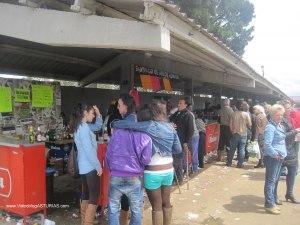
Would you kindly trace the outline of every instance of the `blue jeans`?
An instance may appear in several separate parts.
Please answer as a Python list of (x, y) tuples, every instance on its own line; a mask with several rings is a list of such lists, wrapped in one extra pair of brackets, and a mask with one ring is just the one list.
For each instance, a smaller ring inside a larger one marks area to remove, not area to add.
[(295, 183), (296, 175), (297, 177), (298, 166), (296, 165), (290, 165), (292, 166), (287, 166), (288, 174), (287, 172), (286, 181), (286, 185), (287, 189), (286, 191), (286, 195), (293, 196), (293, 192)]
[(240, 134), (234, 133), (230, 141), (230, 149), (228, 153), (227, 162), (227, 166), (231, 166), (232, 165), (232, 161), (237, 147), (238, 150), (238, 164), (236, 165), (240, 166), (243, 164), (245, 156), (245, 148), (247, 140), (247, 136), (241, 136)]
[(265, 156), (264, 158), (264, 162), (266, 167), (265, 180), (264, 192), (265, 198), (265, 207), (270, 208), (274, 207), (275, 205), (275, 201), (277, 201), (278, 200), (277, 191), (278, 182), (280, 177), (280, 173), (281, 167), (283, 160), (278, 160), (269, 156)]
[(124, 193), (128, 198), (131, 212), (130, 225), (141, 225), (142, 223), (143, 194), (141, 179), (140, 177), (118, 177), (112, 176), (110, 179), (109, 200), (108, 215), (108, 225), (119, 225), (120, 203), (121, 197)]
[[(199, 134), (197, 133), (198, 134), (194, 134), (188, 144), (190, 150), (192, 155), (192, 168), (193, 172), (194, 172), (198, 171), (198, 167), (199, 163), (198, 154), (199, 138)], [(186, 155), (184, 155), (183, 160), (183, 167), (185, 171), (186, 169)]]

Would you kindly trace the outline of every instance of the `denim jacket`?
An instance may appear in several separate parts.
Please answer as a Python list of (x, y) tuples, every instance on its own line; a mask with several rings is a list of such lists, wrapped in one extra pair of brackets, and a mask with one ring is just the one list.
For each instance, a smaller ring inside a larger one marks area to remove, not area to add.
[(96, 123), (88, 123), (88, 125), (89, 127), (92, 132), (100, 131), (102, 127), (103, 121), (101, 114), (100, 116), (97, 116), (95, 122)]
[(152, 155), (158, 153), (162, 156), (172, 156), (172, 154), (178, 154), (182, 153), (182, 148), (176, 131), (169, 123), (165, 122), (149, 121), (139, 122), (133, 123), (125, 120), (121, 120), (113, 123), (113, 128), (127, 129), (131, 129), (137, 131), (143, 132), (149, 135), (152, 139)]
[(100, 163), (97, 157), (97, 148), (96, 137), (95, 135), (88, 124), (84, 122), (82, 122), (79, 126), (77, 130), (74, 134), (74, 140), (76, 144), (78, 152), (78, 154), (77, 158), (79, 170), (79, 174), (86, 174), (94, 170), (98, 171), (101, 167)]
[(277, 125), (271, 120), (266, 127), (264, 133), (265, 138), (264, 141), (265, 150), (264, 154), (265, 156), (269, 156), (273, 158), (280, 156), (281, 158), (285, 158), (287, 154), (286, 145), (285, 140), (286, 136), (284, 128), (280, 125)]

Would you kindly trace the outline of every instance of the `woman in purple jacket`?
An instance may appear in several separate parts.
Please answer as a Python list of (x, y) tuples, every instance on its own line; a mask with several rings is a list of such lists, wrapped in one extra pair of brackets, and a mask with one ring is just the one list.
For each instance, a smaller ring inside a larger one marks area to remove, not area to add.
[[(141, 176), (143, 175), (145, 166), (150, 162), (152, 153), (152, 142), (150, 137), (144, 133), (121, 129), (114, 129), (112, 136), (109, 143), (106, 157), (107, 165), (110, 171), (110, 175), (109, 206), (109, 212), (108, 221), (109, 225), (119, 225), (120, 202), (122, 195), (126, 195), (129, 202), (131, 212), (130, 225), (142, 225), (143, 193)], [(145, 117), (148, 113), (141, 112)], [(150, 117), (149, 113), (148, 117)]]
[(146, 167), (144, 173), (144, 186), (146, 189), (148, 197), (152, 207), (152, 224), (154, 225), (161, 224), (168, 225), (172, 224), (172, 206), (170, 200), (171, 187), (174, 175), (173, 162), (172, 154), (182, 154), (182, 149), (176, 130), (167, 122), (166, 113), (166, 108), (163, 102), (154, 102), (149, 106), (145, 106), (142, 110), (149, 110), (151, 115), (151, 120), (137, 123), (130, 123), (124, 120), (113, 123), (113, 128), (129, 129), (146, 133), (151, 137), (153, 143), (152, 148), (152, 155), (151, 162)]

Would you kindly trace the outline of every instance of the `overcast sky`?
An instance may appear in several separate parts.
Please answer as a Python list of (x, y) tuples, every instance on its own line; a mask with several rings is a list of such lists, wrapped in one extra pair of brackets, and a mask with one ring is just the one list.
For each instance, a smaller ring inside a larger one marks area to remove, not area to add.
[(243, 59), (247, 62), (260, 74), (262, 73), (261, 66), (264, 65), (265, 77), (272, 82), (283, 91), (290, 96), (300, 96), (300, 16), (300, 0), (287, 0), (283, 1), (275, 0), (249, 0), (254, 4), (256, 17), (253, 22), (255, 28), (253, 40), (247, 45)]

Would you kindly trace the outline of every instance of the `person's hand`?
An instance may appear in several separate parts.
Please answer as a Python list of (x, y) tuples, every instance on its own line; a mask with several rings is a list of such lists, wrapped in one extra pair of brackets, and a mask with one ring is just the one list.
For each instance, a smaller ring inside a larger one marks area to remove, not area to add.
[(95, 112), (96, 116), (100, 116), (101, 115), (99, 109), (95, 104), (93, 107), (93, 108)]
[(183, 146), (183, 150), (186, 154), (189, 150), (187, 143), (184, 143)]
[(275, 159), (277, 160), (281, 160), (282, 158), (280, 155), (276, 155)]
[(176, 130), (177, 129), (177, 125), (175, 123), (171, 123), (172, 127)]
[(97, 172), (97, 176), (101, 177), (99, 176), (101, 176), (103, 171), (102, 172), (102, 168), (100, 168)]

